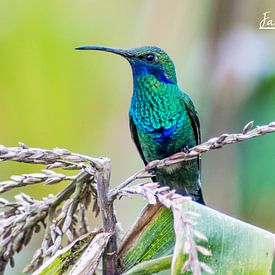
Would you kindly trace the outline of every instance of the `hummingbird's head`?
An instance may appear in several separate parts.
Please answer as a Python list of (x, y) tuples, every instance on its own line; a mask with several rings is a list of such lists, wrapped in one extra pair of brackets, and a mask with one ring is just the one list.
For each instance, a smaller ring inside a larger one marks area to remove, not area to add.
[(157, 47), (153, 46), (146, 46), (130, 49), (119, 49), (111, 48), (100, 46), (82, 46), (75, 49), (78, 50), (94, 50), (105, 51), (120, 55), (127, 59), (131, 65), (133, 73), (134, 78), (139, 76), (148, 75), (152, 75), (156, 77), (159, 81), (164, 82), (170, 84), (176, 84), (177, 82), (175, 68), (173, 63), (169, 56), (161, 49)]

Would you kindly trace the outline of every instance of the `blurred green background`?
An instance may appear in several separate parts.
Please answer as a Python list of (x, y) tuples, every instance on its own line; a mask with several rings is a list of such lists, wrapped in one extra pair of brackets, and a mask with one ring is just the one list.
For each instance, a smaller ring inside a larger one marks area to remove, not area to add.
[[(112, 180), (113, 187), (144, 166), (130, 138), (128, 126), (128, 110), (132, 89), (131, 68), (123, 58), (105, 53), (73, 51), (74, 47), (84, 45), (102, 45), (125, 48), (147, 45), (156, 45), (167, 51), (175, 63), (180, 86), (189, 93), (197, 108), (202, 126), (202, 141), (225, 132), (239, 132), (248, 121), (254, 120), (256, 125), (268, 123), (275, 119), (275, 30), (258, 30), (264, 12), (272, 10), (275, 23), (275, 2), (270, 0), (235, 0), (227, 1), (209, 0), (201, 1), (181, 0), (167, 1), (163, 0), (69, 1), (6, 1), (0, 0), (0, 144), (15, 146), (19, 140), (30, 146), (50, 148), (58, 147), (93, 156), (110, 156), (113, 165)], [(203, 155), (202, 175), (203, 189), (208, 206), (269, 230), (275, 230), (275, 134), (273, 134)], [(145, 203), (141, 198), (122, 199), (117, 204), (118, 217), (125, 228), (129, 227)], [(40, 167), (10, 163), (0, 163), (0, 181), (8, 180), (10, 175), (38, 171)], [(19, 274), (23, 267), (31, 258), (39, 237), (16, 258), (16, 269), (7, 269), (6, 274)], [(21, 189), (37, 199), (62, 189), (62, 185), (49, 186), (39, 185)], [(5, 197), (12, 199), (14, 192), (9, 192)]]

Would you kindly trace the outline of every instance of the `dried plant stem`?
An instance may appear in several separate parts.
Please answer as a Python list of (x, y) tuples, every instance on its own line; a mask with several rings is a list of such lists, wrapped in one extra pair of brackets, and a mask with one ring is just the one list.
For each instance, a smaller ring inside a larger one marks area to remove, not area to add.
[[(74, 181), (69, 185), (54, 197), (53, 197), (49, 203), (48, 218), (47, 226), (45, 231), (44, 240), (45, 241), (49, 244), (51, 239), (50, 234), (51, 234), (50, 229), (50, 227), (53, 223), (54, 213), (58, 205), (70, 197), (76, 189), (84, 183), (88, 181), (91, 176), (90, 174), (85, 171), (83, 171), (77, 176), (76, 177)], [(76, 208), (76, 207), (77, 206), (73, 207)]]
[(109, 191), (109, 187), (111, 172), (111, 164), (110, 160), (106, 158), (102, 163), (102, 167), (97, 176), (98, 201), (101, 212), (103, 223), (104, 231), (112, 234), (105, 250), (103, 254), (103, 275), (114, 275), (118, 274), (117, 271), (117, 243), (115, 231), (116, 229), (116, 219), (113, 206), (113, 201), (109, 200), (108, 195)]
[(63, 174), (54, 172), (55, 171), (49, 170), (43, 170), (42, 173), (23, 174), (21, 175), (11, 176), (11, 180), (9, 181), (0, 182), (0, 194), (8, 191), (14, 188), (16, 188), (39, 183), (51, 184), (55, 184), (66, 180), (72, 180), (76, 178), (73, 176), (67, 176)]
[(57, 197), (54, 197), (50, 203), (50, 204), (52, 208), (56, 207), (62, 202), (71, 196), (75, 189), (77, 183), (80, 182), (84, 182), (88, 180), (91, 176), (88, 172), (84, 171), (83, 171), (73, 180), (71, 184), (70, 184), (64, 189), (55, 196)]
[(10, 240), (15, 239), (21, 231), (22, 230), (26, 230), (33, 227), (36, 224), (40, 221), (44, 220), (44, 219), (47, 215), (47, 210), (48, 212), (51, 208), (53, 210), (61, 203), (67, 198), (68, 198), (73, 191), (75, 186), (75, 181), (72, 182), (72, 183), (63, 190), (55, 197), (52, 198), (48, 203), (43, 206), (39, 208), (39, 213), (38, 213), (34, 216), (28, 219), (23, 226), (24, 227), (18, 227), (16, 231), (15, 230), (10, 238)]
[(131, 183), (138, 179), (140, 179), (153, 178), (151, 177), (155, 176), (148, 171), (146, 171), (143, 169), (134, 174), (123, 182), (109, 192), (109, 199), (114, 201), (119, 194), (122, 189)]

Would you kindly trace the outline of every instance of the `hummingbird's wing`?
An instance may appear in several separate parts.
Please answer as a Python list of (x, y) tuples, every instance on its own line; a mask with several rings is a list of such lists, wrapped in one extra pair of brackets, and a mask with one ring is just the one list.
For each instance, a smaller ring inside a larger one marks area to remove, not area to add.
[[(197, 145), (201, 143), (200, 124), (197, 114), (197, 111), (196, 111), (193, 103), (189, 96), (185, 93), (181, 93), (183, 94), (183, 100), (189, 116), (191, 121), (192, 126), (196, 140), (196, 143)], [(199, 171), (201, 164), (200, 163), (201, 161), (199, 156), (198, 161), (198, 165)]]
[(131, 136), (135, 144), (142, 159), (145, 165), (147, 165), (148, 162), (145, 160), (142, 150), (139, 140), (138, 136), (137, 129), (130, 115), (129, 117), (129, 121)]
[[(184, 103), (191, 121), (192, 126), (196, 140), (196, 143), (197, 145), (201, 143), (200, 124), (193, 102), (187, 94), (183, 93), (183, 97)], [(205, 205), (205, 203), (203, 197), (201, 188), (199, 186), (199, 188), (194, 196), (196, 201), (204, 205)], [(198, 157), (197, 160), (198, 168), (200, 174), (201, 172), (201, 157)]]
[(201, 143), (200, 125), (200, 123), (197, 115), (197, 111), (196, 111), (193, 103), (189, 96), (185, 93), (183, 93), (183, 97), (184, 103), (186, 107), (188, 114), (191, 120), (192, 126), (195, 136), (197, 145)]

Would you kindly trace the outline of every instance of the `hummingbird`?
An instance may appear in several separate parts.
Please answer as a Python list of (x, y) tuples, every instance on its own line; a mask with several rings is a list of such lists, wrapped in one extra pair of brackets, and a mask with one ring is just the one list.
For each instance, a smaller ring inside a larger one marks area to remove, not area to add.
[[(198, 116), (193, 103), (189, 96), (179, 88), (176, 75), (175, 66), (167, 53), (158, 47), (152, 46), (146, 46), (130, 49), (119, 49), (101, 46), (82, 46), (75, 49), (78, 50), (92, 50), (109, 52), (124, 57), (130, 64), (132, 70), (133, 82), (133, 92), (130, 105), (129, 114), (129, 120), (131, 135), (139, 153), (145, 165), (154, 160), (162, 159), (181, 151), (185, 151), (201, 142), (200, 127)], [(162, 186), (167, 186), (174, 190), (181, 195), (191, 196), (193, 200), (199, 203), (204, 204), (201, 188), (200, 173), (200, 156), (195, 159), (185, 161), (156, 170), (153, 180), (158, 182)]]

